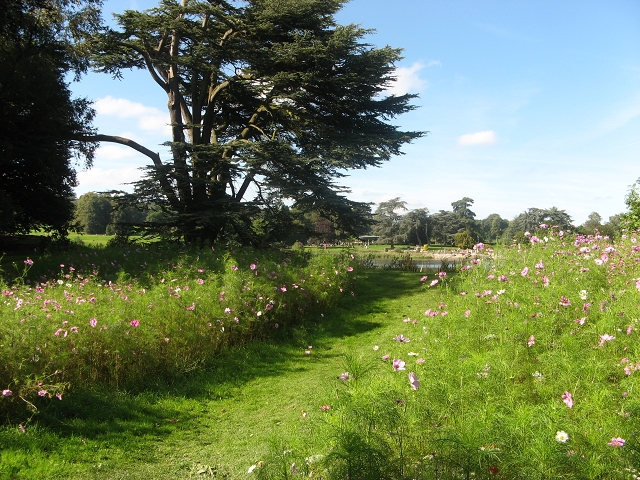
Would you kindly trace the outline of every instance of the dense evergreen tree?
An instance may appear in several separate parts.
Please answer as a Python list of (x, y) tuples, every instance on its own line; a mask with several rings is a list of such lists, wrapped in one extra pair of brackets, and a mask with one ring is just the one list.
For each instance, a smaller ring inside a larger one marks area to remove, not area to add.
[(116, 16), (121, 30), (108, 30), (94, 38), (95, 67), (116, 76), (128, 68), (146, 69), (168, 102), (168, 122), (172, 127), (171, 159), (164, 163), (157, 154), (128, 139), (106, 135), (86, 137), (91, 140), (119, 142), (142, 152), (152, 160), (146, 179), (138, 183), (136, 191), (139, 201), (157, 204), (166, 213), (165, 220), (187, 238), (214, 240), (225, 234), (233, 234), (248, 242), (253, 220), (263, 214), (269, 200), (284, 202), (301, 211), (316, 211), (345, 232), (356, 232), (370, 220), (362, 214), (364, 205), (345, 198), (346, 190), (333, 182), (347, 170), (377, 166), (399, 153), (402, 145), (421, 136), (423, 132), (403, 132), (386, 121), (414, 108), (409, 104), (414, 95), (384, 96), (384, 90), (393, 79), (394, 65), (400, 58), (400, 51), (389, 47), (373, 48), (362, 41), (368, 31), (353, 25), (337, 26), (333, 17), (345, 1), (339, 0), (259, 0), (233, 1), (163, 0), (158, 7), (144, 12), (128, 11)]
[(431, 215), (431, 232), (430, 239), (432, 242), (444, 245), (455, 245), (454, 235), (465, 230), (465, 224), (457, 214), (452, 211), (439, 210), (441, 211)]
[(375, 211), (373, 216), (375, 223), (372, 229), (372, 234), (379, 236), (378, 242), (391, 244), (398, 243), (403, 243), (403, 239), (398, 238), (400, 225), (401, 220), (403, 216), (398, 212), (407, 210), (405, 201), (401, 201), (399, 197), (380, 203)]
[(81, 40), (83, 33), (95, 30), (99, 20), (98, 4), (89, 0), (75, 2), (63, 0), (0, 0), (0, 233), (27, 233), (31, 230), (41, 228), (64, 237), (71, 226), (73, 215), (73, 187), (77, 184), (73, 162), (82, 160), (90, 166), (95, 144), (76, 141), (78, 136), (90, 134), (93, 112), (87, 100), (72, 98), (65, 79), (66, 72), (73, 71), (78, 75), (86, 68)]
[(403, 215), (399, 223), (398, 235), (401, 239), (401, 242), (410, 245), (417, 245), (421, 246), (429, 243), (429, 226), (430, 222), (429, 215), (429, 210), (425, 208), (413, 210)]
[[(453, 212), (459, 219), (461, 223), (458, 233), (462, 233), (463, 230), (468, 234), (465, 238), (464, 243), (468, 243), (468, 238), (473, 238), (474, 242), (480, 242), (482, 239), (482, 231), (480, 223), (475, 220), (475, 213), (468, 208), (474, 203), (474, 200), (468, 197), (464, 197), (463, 199), (453, 202), (452, 203)], [(456, 244), (462, 242), (456, 241)]]

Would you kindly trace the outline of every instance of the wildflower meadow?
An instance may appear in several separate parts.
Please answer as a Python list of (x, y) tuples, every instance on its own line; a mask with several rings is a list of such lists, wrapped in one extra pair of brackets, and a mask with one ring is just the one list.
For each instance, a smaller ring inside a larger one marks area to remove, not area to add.
[[(298, 250), (265, 254), (249, 250), (183, 250), (162, 246), (124, 249), (108, 261), (89, 251), (34, 276), (37, 266), (52, 259), (23, 258), (12, 281), (2, 286), (2, 360), (0, 408), (5, 422), (0, 441), (22, 447), (6, 448), (1, 461), (22, 477), (117, 478), (515, 479), (640, 479), (640, 400), (638, 393), (640, 373), (640, 235), (629, 231), (616, 240), (599, 235), (579, 236), (543, 225), (522, 244), (492, 248), (478, 243), (468, 261), (454, 270), (396, 272), (363, 268), (356, 251), (313, 253)], [(67, 401), (76, 410), (82, 390), (97, 388), (125, 400), (139, 416), (120, 421), (115, 438), (113, 419), (86, 419), (52, 418)], [(223, 380), (205, 380), (224, 371), (225, 389), (212, 385)], [(201, 386), (179, 383), (191, 375)], [(169, 384), (172, 395), (157, 393)]]
[[(403, 478), (412, 479), (527, 478), (624, 479), (640, 478), (639, 440), (640, 424), (639, 372), (640, 238), (636, 233), (626, 234), (617, 242), (602, 236), (575, 236), (543, 225), (535, 234), (527, 233), (528, 244), (508, 246), (495, 251), (480, 244), (474, 247), (479, 256), (454, 275), (443, 272), (415, 277), (427, 289), (441, 292), (419, 313), (394, 320), (393, 332), (358, 357), (348, 356), (341, 371), (335, 371), (335, 395), (321, 401), (327, 413), (317, 427), (328, 438), (326, 447), (290, 464), (290, 470), (321, 478)], [(264, 478), (283, 478), (281, 451), (278, 473), (263, 464)]]
[[(24, 420), (26, 412), (35, 413), (49, 401), (61, 401), (67, 392), (98, 385), (117, 390), (138, 391), (160, 381), (170, 381), (205, 367), (224, 349), (286, 331), (303, 319), (308, 310), (327, 306), (339, 295), (349, 293), (353, 268), (347, 255), (312, 257), (300, 252), (259, 252), (239, 249), (221, 252), (151, 245), (146, 247), (80, 253), (34, 279), (29, 273), (39, 260), (24, 258), (11, 285), (1, 284), (0, 377), (0, 414), (3, 418)], [(42, 260), (51, 264), (50, 257)]]

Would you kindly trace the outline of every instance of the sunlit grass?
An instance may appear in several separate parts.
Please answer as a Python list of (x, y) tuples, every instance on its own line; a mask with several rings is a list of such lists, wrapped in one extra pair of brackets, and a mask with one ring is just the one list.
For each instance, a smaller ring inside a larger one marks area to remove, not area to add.
[(581, 479), (585, 478), (630, 479), (639, 467), (638, 444), (640, 401), (637, 397), (640, 359), (638, 293), (640, 247), (632, 234), (614, 245), (605, 238), (570, 238), (548, 230), (538, 233), (541, 242), (501, 249), (468, 265), (460, 275), (373, 270), (349, 272), (356, 277), (354, 294), (340, 295), (336, 304), (308, 304), (301, 321), (260, 340), (219, 350), (210, 363), (184, 377), (163, 378), (153, 375), (140, 393), (101, 388), (80, 390), (43, 405), (23, 434), (15, 421), (0, 431), (2, 475), (18, 474), (23, 478), (195, 478), (199, 476), (226, 478), (340, 478), (449, 479), (466, 478)]

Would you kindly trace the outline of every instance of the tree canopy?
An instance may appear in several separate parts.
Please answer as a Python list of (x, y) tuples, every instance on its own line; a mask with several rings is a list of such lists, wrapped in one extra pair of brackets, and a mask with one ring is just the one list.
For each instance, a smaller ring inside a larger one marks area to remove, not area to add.
[(251, 241), (251, 222), (266, 208), (276, 209), (279, 202), (301, 211), (314, 211), (345, 231), (356, 231), (369, 221), (367, 205), (346, 199), (347, 190), (334, 182), (349, 170), (378, 166), (400, 152), (401, 145), (422, 136), (424, 132), (406, 132), (387, 122), (414, 107), (409, 103), (414, 95), (386, 95), (384, 91), (394, 79), (395, 64), (400, 58), (400, 50), (389, 47), (375, 48), (362, 40), (369, 31), (353, 25), (337, 25), (333, 15), (344, 5), (343, 0), (256, 0), (236, 1), (162, 0), (157, 7), (144, 12), (128, 10), (116, 16), (120, 29), (108, 29), (93, 37), (94, 68), (118, 77), (126, 69), (144, 69), (168, 103), (168, 121), (171, 126), (171, 158), (163, 161), (155, 152), (129, 139), (101, 134), (86, 139), (121, 143), (135, 149), (152, 159), (145, 179), (137, 184), (133, 201), (151, 202), (163, 208), (167, 225), (183, 236), (213, 241), (230, 233), (245, 241)]
[(90, 165), (95, 144), (78, 141), (76, 137), (91, 134), (93, 112), (87, 100), (72, 98), (64, 77), (68, 71), (75, 71), (78, 76), (87, 66), (79, 39), (82, 33), (93, 29), (100, 22), (96, 2), (88, 1), (73, 2), (65, 0), (24, 0), (20, 1), (0, 0), (0, 233), (27, 233), (31, 230), (41, 228), (64, 236), (71, 225), (73, 214), (73, 187), (77, 184), (73, 162), (82, 160)]

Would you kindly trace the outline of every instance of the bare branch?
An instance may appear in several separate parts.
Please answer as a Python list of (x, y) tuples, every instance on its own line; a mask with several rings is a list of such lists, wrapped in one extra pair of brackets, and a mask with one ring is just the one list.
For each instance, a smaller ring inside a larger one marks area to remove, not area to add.
[[(156, 169), (161, 169), (165, 167), (161, 161), (159, 153), (154, 152), (132, 140), (124, 137), (100, 134), (95, 135), (75, 137), (74, 140), (89, 142), (109, 142), (121, 144), (131, 148), (143, 154), (152, 160)], [(179, 202), (166, 176), (160, 174), (159, 179), (164, 194), (166, 194), (169, 201), (174, 208), (179, 207)]]

